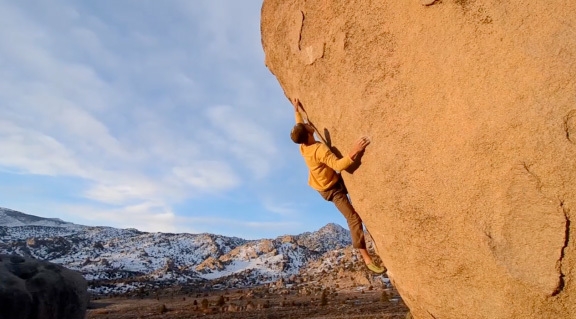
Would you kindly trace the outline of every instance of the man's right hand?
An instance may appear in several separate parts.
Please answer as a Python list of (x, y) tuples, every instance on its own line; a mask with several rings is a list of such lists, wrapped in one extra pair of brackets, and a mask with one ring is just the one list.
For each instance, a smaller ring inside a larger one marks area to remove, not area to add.
[(353, 145), (352, 151), (349, 155), (352, 160), (355, 160), (359, 153), (360, 153), (365, 150), (365, 149), (370, 143), (370, 139), (366, 136), (359, 138)]
[(364, 136), (360, 138), (354, 143), (354, 149), (356, 152), (360, 152), (364, 150), (370, 143), (370, 141), (368, 137), (366, 136)]

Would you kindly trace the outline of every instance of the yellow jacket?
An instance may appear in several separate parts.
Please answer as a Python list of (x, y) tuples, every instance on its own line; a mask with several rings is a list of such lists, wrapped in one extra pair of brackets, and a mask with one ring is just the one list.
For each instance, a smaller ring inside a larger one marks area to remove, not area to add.
[[(339, 176), (336, 171), (342, 171), (349, 167), (354, 162), (348, 155), (340, 159), (324, 144), (319, 142), (310, 145), (300, 144), (300, 151), (309, 170), (308, 184), (317, 191), (324, 191), (330, 188), (338, 182)], [(296, 123), (304, 123), (301, 115), (296, 111)]]

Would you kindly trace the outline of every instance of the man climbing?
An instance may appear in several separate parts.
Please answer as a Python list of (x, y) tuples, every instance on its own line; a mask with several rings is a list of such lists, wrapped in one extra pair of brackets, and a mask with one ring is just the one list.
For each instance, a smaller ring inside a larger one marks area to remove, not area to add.
[(353, 207), (348, 197), (348, 193), (341, 176), (337, 171), (341, 171), (346, 169), (351, 166), (368, 145), (370, 142), (366, 136), (362, 137), (353, 144), (352, 149), (347, 156), (345, 156), (340, 159), (324, 144), (315, 140), (314, 133), (314, 128), (310, 123), (305, 123), (299, 110), (302, 106), (298, 98), (291, 101), (295, 110), (296, 124), (290, 134), (292, 141), (300, 145), (300, 151), (309, 169), (309, 174), (308, 183), (313, 189), (317, 190), (325, 200), (333, 202), (346, 219), (351, 233), (353, 247), (359, 250), (368, 269), (378, 274), (383, 273), (386, 269), (376, 265), (367, 251), (362, 221), (360, 217)]

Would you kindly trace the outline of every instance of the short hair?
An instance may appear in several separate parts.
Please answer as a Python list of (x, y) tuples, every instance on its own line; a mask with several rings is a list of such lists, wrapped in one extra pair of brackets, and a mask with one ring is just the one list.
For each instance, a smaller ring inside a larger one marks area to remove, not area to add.
[(304, 123), (297, 123), (293, 128), (290, 134), (290, 136), (293, 142), (297, 144), (302, 144), (307, 142), (308, 138), (308, 131)]

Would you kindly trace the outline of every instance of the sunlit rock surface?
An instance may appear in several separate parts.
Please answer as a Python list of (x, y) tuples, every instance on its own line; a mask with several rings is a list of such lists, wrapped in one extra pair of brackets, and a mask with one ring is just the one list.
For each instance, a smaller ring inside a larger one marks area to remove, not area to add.
[[(391, 278), (416, 318), (576, 318), (574, 281), (575, 249), (573, 241), (576, 185), (576, 1), (485, 1), (463, 0), (423, 1), (414, 0), (356, 1), (265, 0), (262, 9), (261, 31), (266, 65), (277, 78), (287, 97), (300, 99), (308, 116), (324, 139), (343, 154), (360, 135), (369, 135), (372, 140), (358, 170), (343, 174), (353, 202), (374, 239)], [(285, 104), (287, 116), (291, 116), (291, 108)]]

